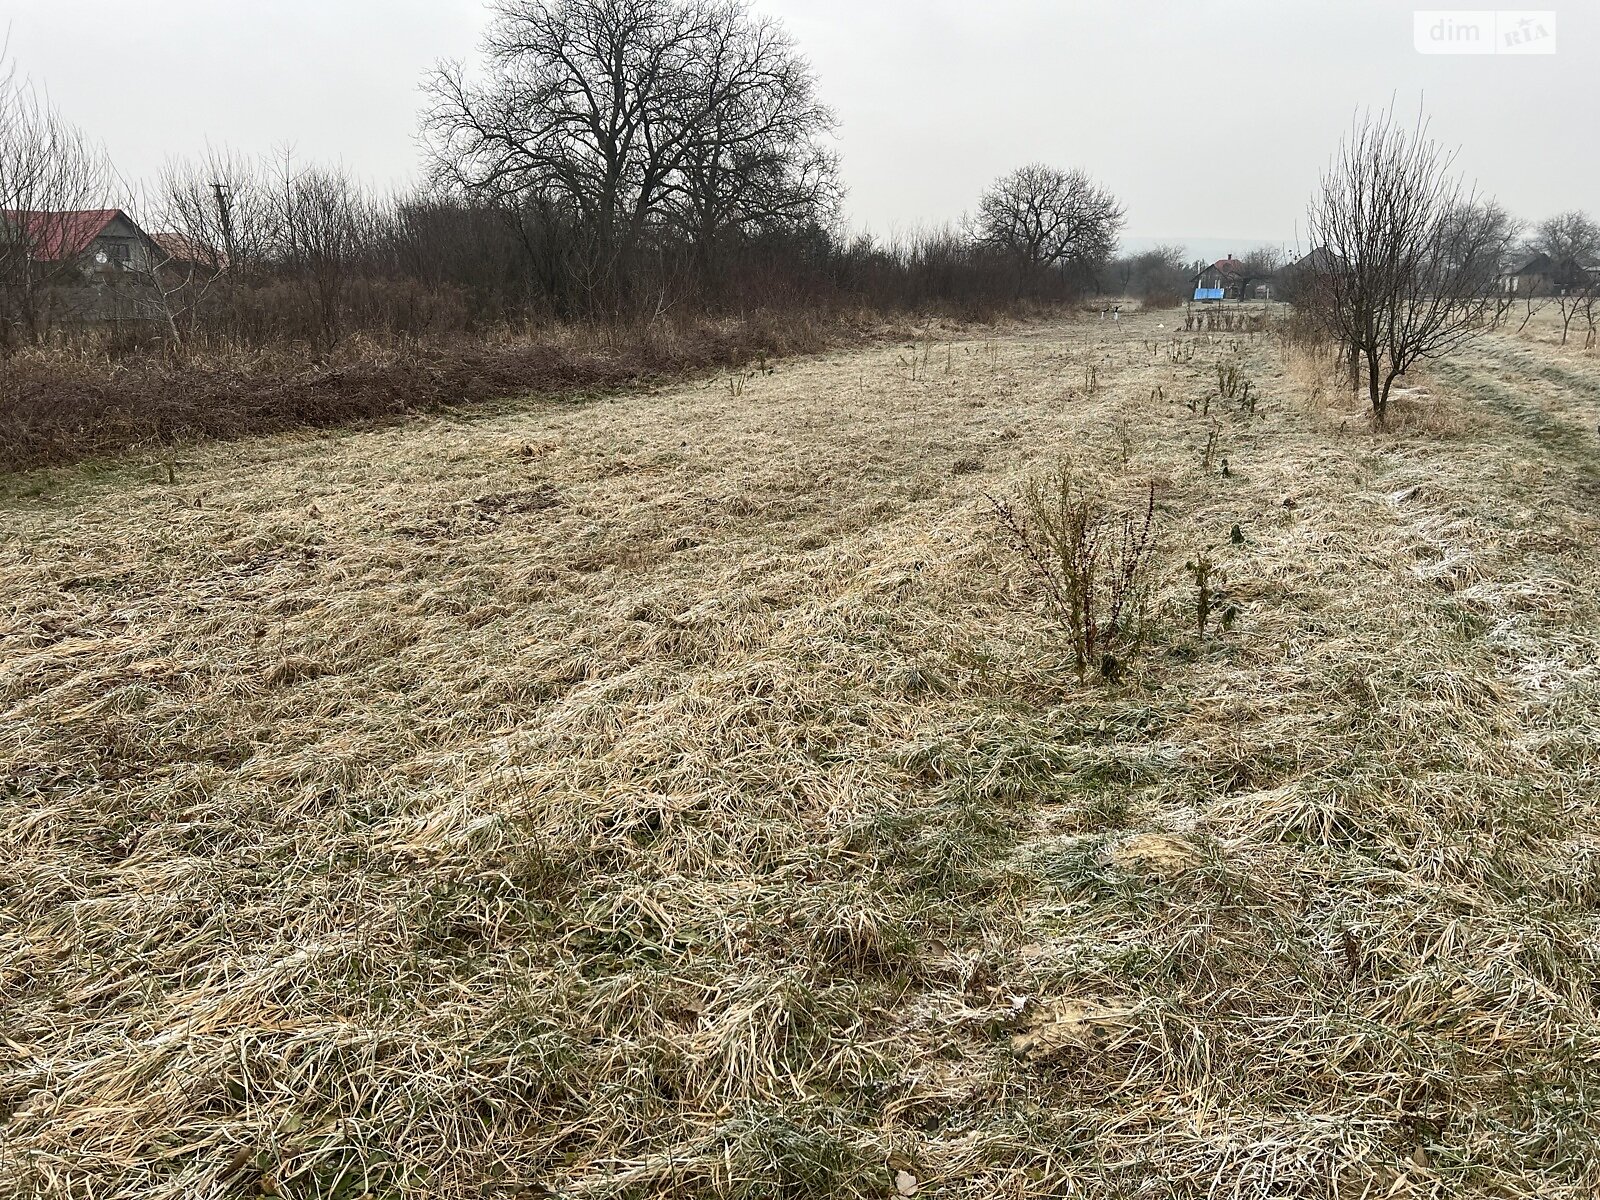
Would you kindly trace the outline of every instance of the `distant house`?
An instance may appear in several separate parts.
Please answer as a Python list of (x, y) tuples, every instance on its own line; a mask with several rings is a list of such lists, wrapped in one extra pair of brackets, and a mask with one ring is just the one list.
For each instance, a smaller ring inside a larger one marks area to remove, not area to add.
[(181, 275), (193, 270), (212, 277), (224, 274), (228, 268), (227, 254), (222, 250), (179, 233), (157, 232), (150, 236), (156, 250), (158, 270)]
[(0, 220), (26, 241), (31, 261), (54, 268), (71, 267), (87, 279), (110, 273), (148, 274), (160, 253), (149, 236), (121, 209), (48, 212), (10, 210), (0, 213)]
[(168, 257), (148, 235), (121, 209), (65, 211), (0, 211), (0, 236), (25, 250), (29, 269), (49, 293), (51, 311), (56, 317), (72, 321), (107, 321), (140, 317), (149, 294), (152, 272)]
[(1570, 257), (1558, 261), (1542, 251), (1524, 257), (1514, 262), (1503, 271), (1500, 278), (1501, 292), (1510, 297), (1535, 297), (1559, 295), (1569, 291), (1593, 286), (1600, 277), (1600, 264), (1590, 263)]
[(1193, 299), (1203, 301), (1264, 298), (1269, 279), (1259, 275), (1250, 267), (1230, 254), (1227, 258), (1218, 260), (1191, 277)]
[(1550, 294), (1550, 276), (1555, 264), (1548, 254), (1537, 253), (1530, 256), (1525, 256), (1508, 265), (1501, 273), (1501, 291), (1508, 296), (1538, 296)]
[(1274, 277), (1273, 293), (1279, 298), (1292, 303), (1301, 295), (1308, 283), (1319, 275), (1327, 275), (1344, 261), (1325, 246), (1316, 248), (1279, 270)]
[(1335, 265), (1344, 261), (1325, 246), (1314, 249), (1284, 268), (1284, 273), (1302, 274), (1328, 271)]

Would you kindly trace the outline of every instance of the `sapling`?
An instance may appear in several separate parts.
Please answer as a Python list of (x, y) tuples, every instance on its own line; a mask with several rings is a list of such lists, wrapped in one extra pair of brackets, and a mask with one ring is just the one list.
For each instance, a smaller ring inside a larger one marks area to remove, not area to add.
[(1210, 554), (1212, 547), (1208, 546), (1186, 564), (1186, 568), (1194, 578), (1196, 587), (1196, 615), (1198, 636), (1203, 640), (1205, 636), (1212, 605), (1211, 579), (1214, 567)]

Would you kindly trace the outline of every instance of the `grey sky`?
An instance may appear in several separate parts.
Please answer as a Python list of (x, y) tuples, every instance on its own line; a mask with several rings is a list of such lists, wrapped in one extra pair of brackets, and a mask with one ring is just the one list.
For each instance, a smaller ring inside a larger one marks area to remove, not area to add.
[[(1521, 217), (1536, 218), (1573, 206), (1600, 210), (1592, 79), (1600, 46), (1600, 2), (1558, 7), (1557, 53), (1550, 56), (1423, 56), (1413, 48), (1413, 5), (1384, 0), (1133, 0), (758, 0), (757, 8), (782, 18), (817, 68), (824, 97), (836, 108), (851, 221), (881, 233), (959, 218), (993, 176), (1031, 159), (1087, 168), (1127, 203), (1129, 239), (1173, 238), (1208, 256), (1263, 240), (1292, 241), (1315, 177), (1358, 106), (1397, 103), (1409, 113), (1424, 99), (1439, 138), (1462, 149), (1461, 166)], [(381, 187), (414, 177), (419, 79), (438, 57), (472, 57), (487, 11), (475, 0), (13, 0), (7, 6), (12, 54), (68, 115), (104, 142), (126, 176), (151, 174), (168, 154), (198, 153), (208, 141), (255, 154), (289, 142), (303, 159), (336, 159)]]

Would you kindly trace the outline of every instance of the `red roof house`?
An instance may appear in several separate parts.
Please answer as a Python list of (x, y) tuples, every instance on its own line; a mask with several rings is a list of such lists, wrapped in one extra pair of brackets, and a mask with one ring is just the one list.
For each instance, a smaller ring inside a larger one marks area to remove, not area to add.
[(1266, 277), (1253, 270), (1243, 261), (1230, 256), (1218, 260), (1192, 277), (1191, 283), (1195, 290), (1193, 298), (1199, 300), (1239, 300), (1249, 298), (1252, 284), (1263, 281)]
[(30, 257), (34, 262), (66, 264), (90, 255), (106, 254), (103, 265), (120, 264), (132, 270), (149, 270), (152, 241), (122, 209), (68, 211), (0, 211), (0, 221), (21, 232), (28, 244)]

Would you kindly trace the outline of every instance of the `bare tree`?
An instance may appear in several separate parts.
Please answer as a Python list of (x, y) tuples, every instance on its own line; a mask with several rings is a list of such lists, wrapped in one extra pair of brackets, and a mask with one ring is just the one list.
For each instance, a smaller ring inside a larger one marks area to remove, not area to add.
[(150, 266), (142, 287), (134, 291), (136, 305), (166, 326), (170, 338), (178, 346), (189, 341), (216, 288), (227, 278), (236, 278), (247, 269), (261, 270), (265, 262), (263, 196), (254, 167), (227, 151), (210, 151), (199, 161), (168, 160), (151, 191), (135, 207), (139, 222), (152, 240)]
[(1508, 244), (1507, 224), (1453, 173), (1455, 155), (1432, 141), (1423, 120), (1408, 129), (1387, 113), (1358, 120), (1325, 173), (1307, 216), (1310, 243), (1326, 249), (1326, 258), (1308, 281), (1312, 311), (1349, 354), (1354, 371), (1364, 364), (1373, 416), (1384, 423), (1393, 382), (1417, 363), (1445, 354), (1476, 336), (1494, 304), (1494, 282)]
[(269, 194), (263, 167), (225, 149), (210, 149), (196, 161), (170, 160), (160, 173), (158, 205), (162, 227), (182, 236), (197, 253), (201, 269), (239, 276), (261, 271), (269, 257)]
[(1491, 328), (1498, 325), (1517, 297), (1512, 292), (1508, 297), (1504, 283), (1504, 270), (1508, 256), (1513, 250), (1524, 226), (1493, 199), (1482, 198), (1459, 204), (1448, 214), (1441, 253), (1443, 269), (1454, 277), (1462, 294), (1476, 294), (1488, 299), (1482, 310), (1482, 324)]
[(776, 24), (756, 19), (737, 0), (499, 0), (485, 46), (488, 79), (472, 84), (459, 64), (442, 64), (427, 85), (432, 101), (425, 117), (435, 180), (479, 198), (549, 211), (581, 237), (584, 251), (577, 282), (596, 307), (614, 310), (627, 299), (636, 260), (656, 224), (675, 219), (710, 247), (725, 230), (756, 220), (791, 220), (826, 201), (835, 172), (814, 139), (832, 123), (829, 111), (815, 100), (812, 75)]
[(272, 248), (280, 270), (306, 286), (313, 304), (317, 340), (329, 350), (343, 337), (347, 291), (367, 242), (372, 220), (372, 205), (343, 171), (316, 167), (296, 168), (289, 153), (281, 156), (268, 203), (272, 233)]
[(433, 101), (424, 121), (431, 140), (434, 179), (484, 199), (522, 205), (545, 204), (570, 212), (589, 235), (590, 288), (609, 279), (636, 246), (669, 172), (665, 132), (691, 64), (696, 31), (665, 0), (501, 0), (483, 46), (490, 78), (482, 84), (470, 83), (461, 64), (441, 64), (427, 87)]
[(20, 340), (37, 340), (48, 328), (52, 290), (77, 268), (70, 254), (61, 253), (71, 240), (71, 211), (104, 207), (110, 173), (103, 154), (22, 78), (0, 44), (0, 354), (9, 354)]
[[(1542, 311), (1548, 304), (1550, 297), (1547, 289), (1540, 286), (1529, 286), (1520, 291), (1520, 297), (1523, 301), (1523, 314), (1517, 330), (1518, 334), (1526, 329), (1536, 315)], [(1518, 293), (1512, 293), (1511, 298), (1513, 302), (1518, 298)]]
[(1569, 281), (1559, 286), (1555, 299), (1562, 323), (1561, 344), (1567, 345), (1572, 325), (1582, 317), (1587, 325), (1586, 349), (1592, 346), (1594, 336), (1596, 300), (1600, 293), (1600, 270), (1592, 268), (1577, 270), (1569, 277)]
[(1026, 277), (1055, 265), (1091, 277), (1110, 259), (1124, 221), (1124, 212), (1110, 192), (1096, 184), (1082, 170), (1064, 171), (1042, 164), (1031, 164), (997, 180), (981, 198), (977, 220), (978, 239), (1015, 256)]
[(1505, 246), (1494, 278), (1490, 284), (1494, 296), (1492, 305), (1484, 316), (1487, 328), (1498, 328), (1507, 320), (1519, 297), (1506, 272), (1513, 264), (1513, 253), (1524, 228), (1523, 223), (1509, 214), (1496, 203), (1488, 202), (1485, 206), (1485, 219), (1495, 223), (1493, 237)]
[(1161, 245), (1139, 253), (1118, 257), (1111, 265), (1111, 272), (1121, 294), (1138, 298), (1148, 303), (1154, 301), (1175, 303), (1181, 299), (1190, 273), (1185, 261), (1183, 246)]
[(718, 251), (730, 237), (797, 228), (835, 217), (840, 199), (836, 156), (818, 139), (833, 127), (833, 113), (816, 98), (814, 75), (781, 27), (767, 19), (750, 16), (733, 4), (724, 4), (707, 26), (701, 60), (688, 82), (687, 102), (679, 115), (686, 134), (678, 169), (668, 177), (669, 200), (681, 229), (694, 245), (703, 275), (715, 276)]
[(1592, 261), (1600, 256), (1600, 224), (1586, 212), (1574, 210), (1557, 215), (1539, 223), (1530, 242), (1531, 249), (1547, 254), (1557, 265)]
[(1244, 265), (1248, 277), (1253, 280), (1264, 280), (1280, 271), (1285, 264), (1282, 250), (1278, 247), (1270, 245), (1262, 245), (1252, 249), (1245, 254), (1241, 261)]
[(1585, 321), (1586, 331), (1584, 350), (1593, 351), (1600, 342), (1600, 329), (1597, 329), (1597, 322), (1600, 322), (1600, 281), (1592, 281), (1586, 291), (1578, 311)]
[(1499, 291), (1501, 272), (1506, 253), (1512, 248), (1522, 228), (1494, 199), (1469, 197), (1466, 202), (1454, 205), (1445, 215), (1439, 268), (1465, 296), (1491, 296)]
[(1566, 345), (1573, 321), (1581, 315), (1593, 313), (1596, 293), (1600, 288), (1600, 225), (1585, 212), (1573, 210), (1540, 222), (1528, 244), (1529, 250), (1544, 255), (1550, 262), (1548, 290), (1560, 313), (1562, 327), (1561, 344)]

